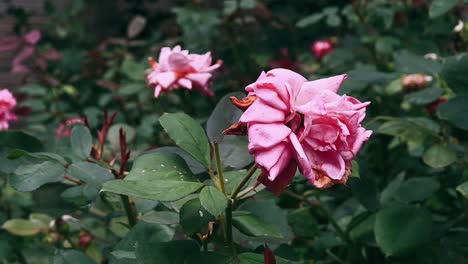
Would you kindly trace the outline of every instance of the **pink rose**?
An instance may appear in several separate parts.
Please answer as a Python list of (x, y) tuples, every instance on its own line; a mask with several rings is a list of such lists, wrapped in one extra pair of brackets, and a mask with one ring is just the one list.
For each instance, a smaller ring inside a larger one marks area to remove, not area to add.
[(68, 137), (72, 136), (71, 135), (71, 128), (74, 124), (78, 124), (78, 123), (82, 124), (86, 124), (86, 120), (85, 118), (77, 117), (72, 117), (74, 118), (70, 118), (59, 124), (60, 125), (56, 128), (55, 133), (57, 138)]
[(10, 91), (6, 89), (0, 89), (0, 130), (6, 130), (9, 128), (9, 124), (11, 121), (15, 121), (17, 119), (16, 115), (12, 112), (17, 103), (16, 100)]
[(319, 59), (326, 55), (330, 53), (334, 50), (333, 45), (330, 40), (316, 40), (311, 47), (311, 49), (315, 55), (316, 58)]
[[(364, 141), (368, 140), (372, 132), (364, 129), (360, 124), (365, 116), (365, 108), (370, 102), (362, 103), (354, 98), (345, 95), (341, 96), (336, 93), (347, 75), (341, 75), (314, 81), (308, 81), (300, 75), (292, 71), (284, 69), (275, 69), (266, 73), (262, 73), (256, 82), (246, 87), (248, 98), (234, 103), (246, 109), (240, 120), (240, 124), (246, 125), (249, 141), (248, 149), (250, 153), (254, 155), (256, 163), (263, 171), (266, 176), (259, 180), (276, 194), (281, 193), (291, 181), (298, 168), (305, 177), (315, 186), (319, 188), (326, 188), (336, 183), (345, 183), (351, 171), (351, 162), (361, 147)], [(250, 102), (248, 107), (238, 102)], [(233, 126), (238, 132), (239, 123)]]
[(147, 80), (150, 85), (156, 89), (154, 94), (156, 98), (163, 92), (167, 92), (179, 88), (184, 88), (190, 90), (194, 88), (206, 95), (210, 96), (214, 95), (212, 91), (208, 89), (208, 86), (212, 76), (211, 72), (220, 67), (223, 62), (219, 60), (211, 66), (212, 60), (210, 51), (202, 55), (196, 54), (191, 54), (186, 50), (182, 50), (180, 46), (177, 46), (172, 49), (168, 47), (162, 48), (159, 57), (159, 61), (155, 63), (154, 59), (150, 58), (151, 70), (147, 77)]

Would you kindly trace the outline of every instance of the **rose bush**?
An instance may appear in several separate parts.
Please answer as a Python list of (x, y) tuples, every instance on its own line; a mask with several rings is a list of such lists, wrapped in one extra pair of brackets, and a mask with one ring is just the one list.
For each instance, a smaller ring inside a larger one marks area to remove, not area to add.
[(78, 1), (44, 1), (40, 11), (21, 6), (24, 1), (5, 1), (0, 7), (3, 30), (10, 30), (0, 40), (1, 63), (0, 85), (10, 90), (0, 90), (0, 263), (109, 263), (113, 264), (154, 263), (166, 264), (217, 263), (465, 263), (468, 256), (466, 202), (468, 197), (467, 150), (467, 53), (466, 6), (460, 1), (445, 0), (391, 1), (230, 1)]

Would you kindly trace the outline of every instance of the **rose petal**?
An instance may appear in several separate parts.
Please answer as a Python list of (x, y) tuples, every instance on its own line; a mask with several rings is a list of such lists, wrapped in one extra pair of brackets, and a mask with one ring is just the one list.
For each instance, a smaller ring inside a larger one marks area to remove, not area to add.
[(173, 72), (161, 72), (163, 73), (159, 73), (154, 76), (159, 85), (160, 85), (164, 88), (167, 88), (175, 82), (177, 78), (177, 75)]
[(285, 119), (285, 113), (268, 105), (257, 99), (243, 114), (240, 119), (241, 122), (246, 123), (252, 122), (261, 123), (268, 123), (283, 122)]
[(293, 160), (292, 159), (282, 172), (275, 180), (271, 180), (267, 177), (265, 177), (261, 178), (261, 183), (265, 185), (267, 189), (268, 189), (276, 195), (279, 196), (290, 183), (294, 177), (297, 169), (297, 165), (295, 161)]
[(267, 171), (268, 173), (267, 177), (273, 181), (284, 169), (288, 164), (292, 158), (292, 151), (287, 143), (280, 143), (267, 150), (258, 151), (254, 153), (256, 163)]
[(303, 175), (311, 182), (313, 182), (315, 178), (315, 174), (311, 167), (311, 164), (304, 150), (298, 140), (296, 135), (292, 133), (291, 133), (289, 137), (290, 141), (292, 144), (295, 151), (294, 153), (300, 170)]
[(284, 125), (280, 123), (274, 123), (270, 124), (253, 124), (249, 126), (248, 131), (249, 143), (248, 148), (250, 152), (252, 152), (261, 149), (266, 149), (270, 148), (284, 140), (291, 133), (291, 129)]

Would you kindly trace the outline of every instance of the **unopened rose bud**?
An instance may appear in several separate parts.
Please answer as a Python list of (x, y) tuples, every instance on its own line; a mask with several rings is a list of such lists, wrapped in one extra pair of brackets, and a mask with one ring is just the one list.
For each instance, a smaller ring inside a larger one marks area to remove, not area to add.
[(79, 244), (80, 248), (85, 249), (88, 247), (92, 240), (93, 239), (91, 235), (85, 232), (84, 232), (80, 234), (79, 240)]
[(330, 53), (334, 50), (332, 42), (328, 40), (316, 40), (311, 47), (311, 49), (317, 59), (319, 59), (326, 55)]
[(431, 81), (432, 81), (432, 77), (422, 74), (410, 74), (405, 76), (401, 79), (402, 88), (403, 86), (403, 92), (410, 92), (424, 89), (425, 88), (427, 83)]

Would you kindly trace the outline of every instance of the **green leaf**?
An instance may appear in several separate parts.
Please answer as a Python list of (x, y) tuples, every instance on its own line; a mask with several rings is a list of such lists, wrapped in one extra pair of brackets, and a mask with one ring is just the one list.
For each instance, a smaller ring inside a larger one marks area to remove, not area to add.
[(437, 87), (429, 87), (431, 88), (427, 88), (420, 91), (411, 93), (405, 96), (405, 99), (410, 103), (418, 105), (425, 105), (430, 103), (438, 99), (443, 94), (443, 90), (441, 88)]
[(324, 16), (324, 14), (322, 13), (316, 13), (311, 15), (310, 15), (303, 18), (299, 20), (296, 24), (297, 27), (300, 28), (304, 28), (310, 25), (312, 25), (316, 23), (321, 20)]
[(336, 14), (328, 14), (326, 20), (326, 24), (331, 27), (338, 27), (341, 23), (341, 18)]
[(55, 162), (50, 161), (46, 161), (38, 164), (28, 165), (22, 165), (17, 168), (14, 173), (10, 178), (10, 183), (12, 187), (19, 191), (25, 192), (34, 190), (47, 183), (57, 182), (62, 180), (64, 176), (65, 171), (64, 167), (60, 164)]
[(457, 186), (456, 190), (461, 193), (464, 197), (468, 199), (468, 181), (467, 181), (462, 184), (458, 186)]
[(399, 78), (394, 80), (387, 85), (385, 89), (386, 94), (391, 95), (393, 95), (401, 92), (402, 90), (401, 78)]
[(114, 256), (117, 260), (124, 259), (129, 259), (136, 260), (136, 257), (135, 252), (129, 251), (119, 250), (115, 250), (110, 253), (113, 258)]
[[(248, 200), (242, 204), (236, 209), (238, 210), (232, 213), (236, 216), (234, 218), (239, 216), (241, 217), (245, 215), (248, 216), (253, 216), (257, 220), (266, 224), (265, 226), (268, 230), (271, 226), (276, 234), (278, 231), (280, 235), (275, 237), (271, 236), (267, 237), (260, 236), (256, 238), (252, 238), (252, 241), (273, 242), (274, 240), (277, 244), (279, 241), (287, 243), (293, 238), (293, 234), (289, 225), (286, 211), (277, 205), (274, 199), (268, 199), (266, 200)], [(247, 212), (247, 214), (235, 214), (239, 211)], [(282, 239), (278, 239), (279, 236)]]
[(204, 183), (194, 182), (190, 182), (170, 180), (146, 181), (120, 180), (112, 180), (105, 183), (101, 191), (116, 193), (144, 199), (163, 201), (174, 201), (182, 198), (196, 191), (202, 187)]
[(378, 212), (375, 224), (375, 237), (378, 245), (387, 256), (394, 256), (406, 253), (412, 249), (416, 248), (430, 241), (432, 226), (432, 215), (425, 209), (420, 207), (405, 205), (399, 205), (387, 208)]
[(233, 225), (240, 231), (245, 234), (249, 236), (259, 237), (263, 237), (284, 238), (281, 232), (275, 225), (265, 222), (256, 216), (252, 215), (242, 215), (233, 217)]
[(366, 65), (359, 65), (354, 69), (347, 72), (348, 77), (346, 82), (344, 82), (342, 87), (339, 93), (342, 94), (348, 94), (351, 92), (364, 90), (368, 86), (372, 84), (379, 83), (384, 83), (395, 79), (396, 78), (395, 74), (391, 74), (378, 71), (374, 65), (364, 64)]
[(221, 142), (224, 136), (223, 131), (230, 127), (234, 123), (238, 122), (243, 112), (231, 103), (230, 99), (231, 95), (237, 98), (241, 98), (245, 97), (245, 93), (236, 92), (234, 93), (230, 93), (226, 95), (220, 100), (211, 114), (207, 122), (207, 135), (211, 141), (215, 141)]
[(96, 263), (92, 258), (80, 251), (76, 250), (59, 250), (53, 258), (53, 264), (72, 264), (76, 263), (85, 264), (94, 264)]
[(83, 159), (86, 159), (90, 154), (92, 146), (92, 137), (90, 132), (88, 128), (82, 125), (78, 125), (73, 127), (71, 135), (71, 143), (72, 151), (79, 157)]
[(30, 96), (43, 96), (47, 95), (48, 91), (46, 90), (49, 90), (45, 87), (39, 84), (37, 84), (31, 83), (33, 84), (28, 84), (21, 86), (18, 90)]
[(159, 148), (144, 153), (144, 155), (155, 152), (160, 153), (158, 152), (165, 153), (171, 153), (176, 154), (183, 158), (187, 164), (187, 165), (194, 174), (199, 174), (206, 171), (206, 169), (201, 163), (197, 161), (190, 155), (189, 154), (178, 147), (159, 147)]
[(455, 56), (449, 57), (444, 64), (440, 75), (454, 92), (458, 95), (467, 95), (468, 93), (467, 84), (468, 86), (468, 77), (466, 73), (468, 72), (468, 53), (464, 53)]
[(433, 0), (429, 9), (429, 17), (431, 18), (435, 18), (440, 16), (446, 13), (456, 6), (458, 2), (458, 0)]
[(456, 152), (447, 146), (446, 145), (438, 144), (434, 144), (436, 145), (432, 145), (429, 149), (424, 152), (423, 157), (422, 157), (424, 162), (428, 165), (434, 168), (442, 168), (447, 166), (451, 164), (456, 161), (457, 157), (456, 156)]
[(129, 96), (137, 94), (142, 91), (144, 91), (145, 87), (143, 84), (144, 83), (126, 83), (128, 84), (124, 84), (119, 88), (118, 93), (123, 96)]
[(144, 78), (144, 72), (145, 68), (144, 64), (138, 63), (131, 57), (126, 57), (123, 62), (120, 68), (120, 71), (129, 79), (135, 81), (142, 81)]
[(461, 129), (468, 130), (468, 115), (465, 113), (468, 113), (468, 104), (465, 102), (468, 102), (468, 96), (457, 96), (446, 103), (439, 105), (437, 113), (440, 118), (446, 120), (455, 126)]
[(318, 231), (319, 226), (315, 218), (311, 213), (309, 208), (301, 208), (293, 211), (289, 213), (288, 218), (288, 222), (296, 236), (303, 237), (313, 237)]
[(198, 232), (202, 232), (202, 229), (206, 227), (209, 222), (215, 220), (214, 216), (210, 214), (207, 210), (203, 208), (199, 199), (192, 199), (185, 203), (182, 207), (180, 211), (180, 223), (186, 233), (190, 234), (194, 234)]
[(200, 124), (187, 115), (182, 113), (176, 113), (170, 114), (166, 113), (160, 117), (160, 122), (170, 137), (174, 140), (176, 144), (191, 155), (198, 161), (200, 161), (206, 168), (210, 167), (210, 145), (203, 129)]
[(203, 188), (201, 192), (200, 191), (200, 196), (199, 198), (202, 206), (212, 215), (217, 217), (224, 212), (228, 204), (228, 202), (226, 196), (221, 192), (219, 190), (212, 186), (208, 186), (204, 188)]
[(93, 163), (85, 162), (77, 162), (79, 163), (74, 163), (70, 165), (67, 169), (67, 173), (74, 178), (82, 181), (97, 188), (101, 188), (102, 184), (107, 181), (114, 179), (113, 174), (109, 170), (99, 166)]
[(248, 143), (248, 139), (244, 136), (227, 135), (219, 145), (221, 159), (224, 167), (228, 167), (236, 169), (240, 169), (245, 167), (253, 162), (253, 156), (248, 153), (248, 149), (247, 147)]
[(153, 152), (141, 156), (136, 159), (131, 170), (124, 180), (141, 181), (153, 181), (166, 180), (187, 181), (198, 182), (198, 180), (191, 171), (184, 160), (178, 154), (163, 152)]
[(178, 240), (174, 241), (165, 242), (147, 243), (138, 243), (136, 250), (136, 254), (139, 264), (152, 264), (156, 263), (173, 264), (185, 264), (188, 259), (190, 255), (197, 253), (199, 249), (198, 245), (192, 240)]
[(386, 204), (396, 197), (396, 194), (398, 190), (403, 182), (405, 178), (405, 174), (404, 173), (400, 173), (389, 183), (381, 193), (380, 198), (380, 203), (382, 204)]
[(396, 118), (386, 122), (379, 127), (377, 131), (379, 133), (393, 136), (397, 136), (404, 141), (416, 141), (424, 139), (428, 137), (437, 137), (437, 133), (439, 129), (438, 125), (434, 124), (432, 120), (421, 118), (404, 118)]
[(61, 195), (61, 197), (65, 200), (81, 205), (94, 200), (99, 194), (99, 188), (86, 184), (82, 185), (80, 185), (68, 188)]
[(40, 141), (36, 138), (30, 135), (23, 132), (17, 131), (0, 131), (0, 149), (5, 148), (22, 149), (31, 152), (35, 152), (42, 151), (43, 147)]
[(42, 223), (40, 221), (34, 220), (16, 219), (12, 219), (7, 221), (2, 225), (2, 228), (6, 230), (10, 233), (14, 235), (21, 236), (33, 236), (41, 232), (41, 231), (44, 227)]
[(114, 248), (114, 250), (127, 251), (134, 252), (137, 246), (149, 243), (169, 241), (173, 239), (175, 233), (174, 229), (171, 228), (166, 225), (150, 224), (140, 221), (130, 230), (122, 240), (120, 240)]
[(438, 190), (440, 186), (439, 182), (431, 178), (425, 177), (417, 177), (415, 178), (411, 178), (405, 181), (398, 189), (396, 193), (397, 197), (401, 200), (407, 202), (422, 201), (429, 197)]
[(422, 56), (416, 55), (407, 51), (402, 51), (394, 54), (395, 63), (395, 67), (398, 72), (406, 73), (410, 74), (415, 73), (424, 73), (428, 74), (435, 75), (439, 73), (441, 69), (441, 64), (436, 61), (426, 59)]
[(151, 211), (146, 213), (139, 217), (139, 219), (143, 221), (148, 223), (159, 224), (178, 224), (179, 222), (179, 214), (174, 212), (168, 211)]
[(354, 160), (352, 160), (352, 168), (351, 173), (349, 177), (361, 178), (360, 177), (360, 167), (358, 162)]
[(29, 217), (30, 221), (37, 223), (41, 225), (45, 228), (48, 228), (51, 221), (54, 220), (53, 218), (48, 215), (39, 213), (31, 213)]

